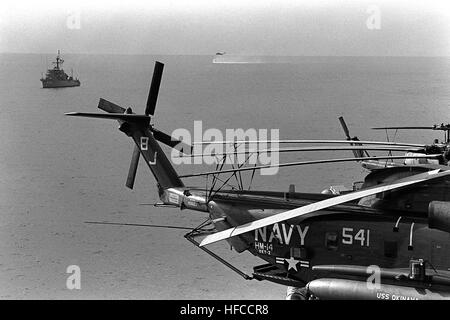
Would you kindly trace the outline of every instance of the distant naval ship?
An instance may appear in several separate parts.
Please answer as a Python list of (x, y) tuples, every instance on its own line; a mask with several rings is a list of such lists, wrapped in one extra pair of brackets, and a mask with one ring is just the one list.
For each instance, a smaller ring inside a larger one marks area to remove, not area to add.
[(279, 63), (280, 61), (275, 58), (266, 56), (249, 55), (237, 54), (228, 54), (223, 51), (219, 51), (221, 52), (216, 52), (212, 62), (218, 64), (248, 64), (271, 63)]
[(58, 50), (58, 54), (55, 62), (51, 62), (55, 65), (53, 69), (48, 69), (45, 78), (40, 79), (43, 85), (43, 88), (50, 88), (69, 87), (80, 86), (80, 82), (77, 78), (73, 79), (73, 74), (70, 76), (67, 75), (61, 67), (64, 62), (64, 60), (60, 58), (60, 50)]

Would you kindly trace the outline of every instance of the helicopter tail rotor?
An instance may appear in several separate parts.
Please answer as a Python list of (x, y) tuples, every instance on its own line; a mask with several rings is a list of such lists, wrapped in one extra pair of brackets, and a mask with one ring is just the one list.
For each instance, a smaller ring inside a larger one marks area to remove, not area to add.
[[(145, 110), (145, 115), (149, 115), (153, 116), (156, 108), (156, 104), (158, 96), (164, 65), (160, 62), (156, 60), (153, 75)], [(131, 161), (126, 182), (126, 186), (131, 189), (133, 189), (136, 174), (139, 162), (140, 154), (140, 149), (138, 145), (135, 145), (133, 152)], [(161, 142), (167, 143), (168, 138), (164, 136)], [(155, 128), (154, 130), (151, 125), (147, 128), (154, 132)], [(157, 141), (158, 138), (154, 136)], [(127, 109), (131, 112), (131, 109)]]
[(141, 154), (143, 155), (152, 172), (155, 176), (160, 186), (163, 188), (183, 186), (182, 182), (157, 142), (158, 141), (173, 148), (178, 147), (180, 151), (185, 153), (190, 152), (191, 146), (186, 144), (179, 140), (173, 138), (168, 134), (155, 128), (150, 122), (152, 116), (154, 116), (163, 70), (164, 64), (157, 61), (155, 65), (144, 115), (139, 115), (134, 113), (130, 107), (126, 109), (104, 99), (99, 100), (98, 108), (108, 113), (107, 114), (85, 113), (69, 113), (66, 115), (110, 119), (114, 119), (119, 121), (120, 125), (119, 129), (134, 140), (135, 146), (132, 156), (127, 178), (126, 185), (128, 188), (133, 189), (138, 165)]
[[(345, 134), (348, 141), (359, 141), (359, 140), (356, 136), (351, 138), (349, 130), (343, 117), (341, 116), (340, 115), (339, 120), (340, 122)], [(361, 150), (353, 150), (353, 151), (355, 158), (362, 158), (366, 156), (370, 157), (370, 156), (367, 151)], [(356, 144), (351, 144), (356, 146), (360, 146), (363, 144), (354, 143)]]

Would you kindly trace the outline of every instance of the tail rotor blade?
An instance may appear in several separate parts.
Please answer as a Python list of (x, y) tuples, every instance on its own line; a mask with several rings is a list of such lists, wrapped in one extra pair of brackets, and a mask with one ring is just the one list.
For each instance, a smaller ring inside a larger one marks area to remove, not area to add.
[(109, 113), (124, 113), (125, 111), (125, 109), (113, 103), (102, 98), (100, 98), (98, 106), (98, 108)]
[(171, 136), (165, 133), (154, 128), (153, 129), (153, 135), (155, 138), (157, 140), (171, 147), (174, 147), (181, 142), (181, 141), (173, 139)]
[(140, 153), (138, 146), (135, 146), (132, 157), (131, 161), (128, 175), (126, 183), (126, 186), (131, 189), (133, 189), (135, 179), (138, 165), (139, 161)]
[(151, 115), (153, 116), (155, 111), (158, 94), (163, 72), (164, 64), (156, 60), (155, 64), (153, 76), (149, 92), (145, 113), (145, 115)]
[(155, 139), (165, 144), (170, 147), (174, 148), (174, 147), (178, 146), (180, 147), (178, 149), (182, 152), (186, 154), (190, 154), (192, 150), (191, 146), (179, 140), (175, 139), (171, 136), (165, 133), (154, 128), (152, 128), (153, 135)]

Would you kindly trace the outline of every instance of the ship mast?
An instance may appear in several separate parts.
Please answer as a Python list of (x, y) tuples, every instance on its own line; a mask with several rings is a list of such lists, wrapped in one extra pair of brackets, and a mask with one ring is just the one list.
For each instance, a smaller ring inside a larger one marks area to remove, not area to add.
[(64, 60), (60, 58), (60, 50), (58, 50), (58, 54), (56, 58), (56, 62), (52, 62), (55, 64), (56, 64), (56, 65), (55, 69), (58, 70), (59, 70), (59, 65), (63, 63), (64, 61)]

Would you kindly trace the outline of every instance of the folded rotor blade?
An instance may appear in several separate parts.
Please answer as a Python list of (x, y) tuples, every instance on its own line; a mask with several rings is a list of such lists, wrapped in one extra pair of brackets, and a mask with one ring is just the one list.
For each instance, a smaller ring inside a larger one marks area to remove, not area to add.
[(371, 129), (375, 130), (379, 130), (394, 129), (415, 129), (413, 130), (420, 129), (435, 129), (435, 127), (415, 126), (405, 126), (401, 127), (375, 127)]
[(190, 154), (189, 157), (199, 157), (229, 155), (259, 153), (277, 152), (281, 153), (292, 152), (307, 152), (314, 151), (312, 152), (323, 151), (330, 151), (353, 150), (363, 150), (386, 151), (394, 151), (417, 152), (423, 152), (425, 148), (418, 148), (398, 146), (384, 146), (378, 147), (356, 146), (320, 146), (316, 147), (287, 148), (267, 149), (258, 149), (252, 150), (252, 149), (241, 151), (229, 151), (219, 152), (207, 154), (207, 153)]
[(450, 169), (439, 173), (440, 169), (438, 169), (400, 179), (393, 183), (383, 184), (369, 188), (347, 194), (331, 198), (310, 204), (302, 207), (287, 211), (239, 226), (215, 233), (206, 237), (201, 241), (200, 246), (203, 246), (235, 236), (268, 226), (277, 223), (306, 215), (310, 213), (328, 208), (337, 205), (379, 193), (404, 187), (422, 182), (428, 180), (439, 178), (450, 174)]
[(268, 165), (252, 166), (222, 170), (211, 171), (191, 174), (184, 175), (180, 175), (181, 178), (212, 175), (214, 174), (229, 173), (258, 170), (268, 168), (276, 168), (296, 166), (316, 164), (333, 163), (341, 162), (360, 161), (374, 160), (401, 159), (434, 159), (438, 158), (442, 156), (441, 154), (436, 154), (434, 155), (419, 155), (397, 156), (380, 156), (376, 157), (372, 156), (368, 157), (352, 158), (324, 159), (318, 160), (304, 161), (285, 163)]
[[(287, 144), (291, 143), (306, 144), (320, 143), (341, 144), (355, 144), (355, 141), (350, 140), (237, 140), (235, 141), (231, 140), (226, 141), (194, 141), (193, 143), (194, 145), (221, 144), (257, 144), (272, 143)], [(421, 147), (425, 147), (425, 144), (400, 143), (396, 142), (367, 141), (359, 141), (358, 139), (357, 144), (380, 145), (395, 145), (402, 146)]]

